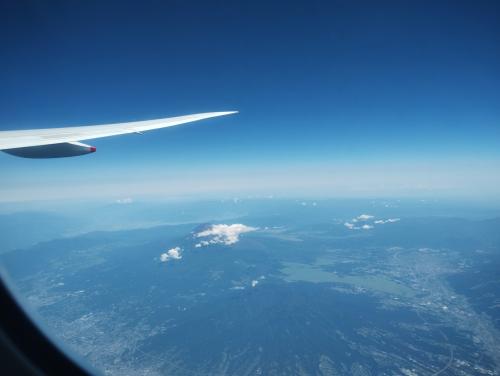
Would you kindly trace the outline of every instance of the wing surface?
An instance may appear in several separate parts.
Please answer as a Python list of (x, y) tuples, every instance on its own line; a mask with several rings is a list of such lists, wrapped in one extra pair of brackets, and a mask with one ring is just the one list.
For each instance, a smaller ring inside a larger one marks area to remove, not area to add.
[[(7, 150), (12, 151), (11, 149), (24, 148), (23, 152), (27, 150), (31, 147), (37, 147), (45, 145), (65, 144), (78, 145), (78, 141), (94, 139), (119, 135), (133, 133), (140, 133), (151, 130), (165, 128), (209, 118), (233, 114), (238, 111), (229, 111), (225, 112), (213, 112), (196, 114), (153, 120), (90, 126), (81, 126), (61, 128), (37, 129), (28, 130), (0, 131), (0, 150)], [(17, 155), (13, 152), (11, 154)]]

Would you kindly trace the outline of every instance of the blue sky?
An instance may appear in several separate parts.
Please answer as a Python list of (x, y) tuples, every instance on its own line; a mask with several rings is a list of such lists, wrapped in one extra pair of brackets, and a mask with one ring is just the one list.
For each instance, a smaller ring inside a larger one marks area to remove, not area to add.
[(1, 185), (1, 201), (36, 199), (99, 197), (266, 194), (299, 196), (432, 197), (500, 198), (500, 4), (495, 1), (410, 1), (246, 2), (93, 2), (45, 4), (35, 1), (0, 5), (1, 60), (0, 65), (0, 130), (94, 124), (139, 120), (210, 111), (239, 110), (239, 115), (148, 133), (92, 141), (99, 151), (90, 156), (57, 160), (26, 160), (0, 154)]

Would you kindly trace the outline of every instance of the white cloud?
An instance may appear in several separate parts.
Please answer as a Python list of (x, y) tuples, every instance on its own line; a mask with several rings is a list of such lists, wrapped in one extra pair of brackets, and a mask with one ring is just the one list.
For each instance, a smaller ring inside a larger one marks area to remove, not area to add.
[(251, 282), (251, 286), (254, 287), (256, 287), (259, 282), (258, 280), (252, 280)]
[(352, 219), (348, 222), (344, 222), (344, 226), (352, 230), (357, 230), (361, 229), (368, 230), (374, 228), (374, 225), (377, 225), (397, 222), (401, 220), (398, 218), (394, 218), (374, 220), (371, 224), (367, 223), (361, 226), (355, 226), (359, 222), (367, 222), (373, 219), (375, 217), (372, 215), (366, 214), (362, 214)]
[(211, 226), (207, 229), (202, 231), (194, 235), (197, 238), (212, 237), (208, 240), (202, 240), (194, 246), (198, 248), (212, 244), (221, 244), (230, 245), (238, 242), (241, 234), (257, 230), (257, 228), (252, 227), (241, 224), (233, 224), (229, 225), (223, 224), (216, 224)]
[(133, 203), (133, 199), (129, 197), (126, 198), (120, 199), (118, 199), (114, 202), (117, 204), (129, 204)]
[(374, 218), (374, 216), (372, 215), (366, 214), (362, 214), (360, 215), (355, 219), (362, 221), (366, 221)]
[(211, 244), (211, 241), (202, 241), (196, 244), (195, 245), (196, 248), (199, 248), (203, 246), (207, 246), (207, 245)]
[(374, 224), (381, 224), (392, 223), (400, 221), (400, 218), (389, 218), (391, 219), (383, 220), (378, 220), (374, 221)]
[(400, 251), (404, 249), (404, 248), (398, 246), (394, 246), (387, 249), (389, 251)]
[(163, 262), (167, 262), (171, 260), (178, 260), (182, 258), (181, 252), (181, 248), (180, 247), (176, 247), (171, 249), (170, 249), (166, 252), (160, 255), (160, 261)]
[(234, 286), (229, 289), (233, 290), (243, 290), (246, 288), (243, 286)]

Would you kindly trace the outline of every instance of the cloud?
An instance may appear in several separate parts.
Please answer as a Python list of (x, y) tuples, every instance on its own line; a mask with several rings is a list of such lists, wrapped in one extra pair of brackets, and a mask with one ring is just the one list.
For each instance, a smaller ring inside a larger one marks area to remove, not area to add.
[(171, 249), (170, 249), (166, 252), (160, 255), (160, 261), (163, 262), (167, 262), (171, 260), (178, 260), (182, 258), (181, 252), (181, 248), (180, 247), (176, 247)]
[(259, 282), (258, 280), (252, 280), (251, 282), (251, 286), (254, 287), (256, 287)]
[(231, 245), (237, 243), (241, 234), (250, 232), (258, 230), (256, 228), (252, 227), (241, 224), (233, 224), (229, 225), (223, 224), (217, 224), (211, 225), (208, 229), (201, 231), (194, 235), (195, 238), (211, 238), (207, 240), (202, 240), (194, 246), (198, 248), (212, 244), (218, 244)]
[(350, 229), (354, 229), (355, 227), (353, 223), (346, 222), (345, 221), (344, 226)]
[[(348, 222), (346, 222), (345, 221), (344, 226), (351, 230), (361, 230), (359, 229), (367, 230), (371, 229), (374, 227), (373, 225), (365, 224), (361, 226), (356, 226), (352, 223)], [(357, 222), (353, 220), (352, 222)]]
[(392, 223), (400, 221), (400, 218), (389, 218), (391, 219), (383, 220), (378, 220), (374, 221), (374, 224), (381, 224)]
[(310, 205), (314, 207), (318, 206), (317, 205), (317, 202), (311, 202), (309, 203), (305, 201), (301, 202), (300, 203), (301, 206), (306, 206)]
[(120, 199), (118, 199), (114, 202), (117, 204), (129, 204), (133, 203), (133, 199), (129, 197), (126, 198)]
[(362, 221), (366, 221), (374, 218), (374, 216), (372, 215), (366, 214), (362, 214), (360, 215), (355, 219)]
[[(400, 221), (400, 218), (394, 218), (374, 220), (372, 223), (367, 223), (375, 217), (372, 215), (366, 214), (362, 214), (352, 219), (348, 222), (344, 222), (344, 226), (352, 230), (357, 230), (361, 229), (366, 230), (374, 229), (374, 225), (386, 224), (387, 223), (392, 223)], [(357, 226), (358, 222), (368, 222), (362, 225)]]
[(234, 286), (229, 289), (233, 290), (243, 290), (246, 288), (243, 286)]

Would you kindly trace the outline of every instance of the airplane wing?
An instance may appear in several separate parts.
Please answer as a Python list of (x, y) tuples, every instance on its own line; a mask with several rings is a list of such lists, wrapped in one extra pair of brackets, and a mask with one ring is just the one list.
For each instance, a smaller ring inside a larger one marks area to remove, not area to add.
[(81, 143), (80, 141), (132, 133), (141, 133), (145, 131), (169, 127), (209, 118), (227, 115), (237, 113), (237, 111), (229, 111), (225, 112), (214, 112), (189, 115), (153, 120), (113, 124), (59, 128), (25, 130), (7, 131), (0, 131), (0, 150), (9, 154), (21, 157), (30, 158), (52, 158), (76, 156), (91, 153), (96, 151), (95, 147)]

